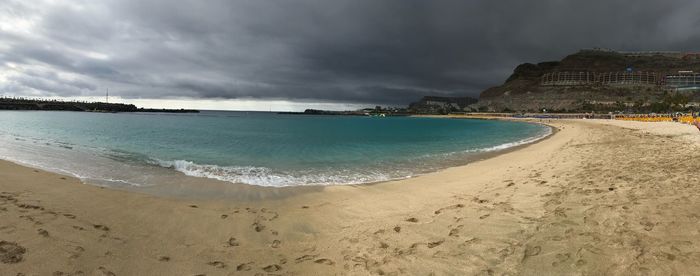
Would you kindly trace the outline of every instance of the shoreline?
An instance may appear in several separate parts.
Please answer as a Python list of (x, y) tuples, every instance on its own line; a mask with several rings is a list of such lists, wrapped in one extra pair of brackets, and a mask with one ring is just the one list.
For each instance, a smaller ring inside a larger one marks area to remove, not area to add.
[[(184, 174), (179, 177), (195, 178), (196, 184), (187, 184), (187, 188), (183, 190), (177, 190), (177, 193), (172, 193), (168, 194), (168, 189), (173, 188), (170, 186), (158, 186), (148, 192), (149, 188), (135, 190), (132, 188), (125, 188), (120, 190), (144, 193), (155, 196), (160, 196), (187, 199), (197, 199), (201, 200), (212, 199), (222, 200), (227, 199), (246, 201), (253, 201), (265, 199), (281, 199), (301, 195), (308, 193), (322, 193), (325, 189), (344, 186), (353, 187), (380, 185), (387, 183), (404, 181), (410, 179), (417, 179), (427, 175), (438, 174), (447, 169), (458, 168), (468, 166), (473, 163), (482, 161), (515, 151), (546, 140), (555, 135), (558, 131), (557, 127), (543, 124), (550, 129), (549, 134), (542, 136), (527, 138), (533, 140), (521, 144), (503, 149), (483, 152), (477, 152), (469, 155), (463, 164), (456, 165), (425, 173), (419, 174), (409, 177), (380, 181), (355, 184), (309, 185), (292, 186), (272, 187), (241, 183), (235, 183), (206, 178), (185, 176)], [(201, 184), (211, 186), (205, 191), (218, 193), (218, 197), (214, 197), (210, 194), (203, 197), (192, 196), (192, 193), (202, 192), (196, 190), (202, 188)], [(226, 191), (222, 193), (217, 192)]]
[(306, 275), (311, 274), (543, 274), (691, 274), (700, 268), (700, 244), (694, 243), (700, 236), (696, 226), (700, 219), (695, 213), (700, 207), (700, 178), (695, 173), (700, 166), (688, 161), (699, 157), (697, 144), (688, 142), (699, 136), (693, 127), (677, 124), (635, 124), (589, 120), (551, 120), (559, 131), (545, 139), (490, 158), (414, 178), (371, 185), (325, 187), (319, 191), (281, 198), (252, 201), (210, 200), (168, 198), (85, 185), (74, 179), (0, 161), (0, 239), (25, 249), (20, 263), (0, 263), (0, 270), (14, 275), (18, 273), (44, 275), (58, 272), (89, 275), (110, 272), (121, 275), (184, 274), (228, 275), (232, 273), (245, 275), (268, 274)]
[[(241, 183), (236, 183), (205, 177), (188, 176), (181, 172), (168, 168), (156, 168), (160, 170), (170, 170), (170, 175), (162, 180), (169, 184), (161, 183), (143, 186), (119, 185), (107, 185), (88, 179), (83, 179), (66, 172), (62, 172), (12, 160), (0, 159), (22, 166), (58, 174), (67, 177), (75, 178), (84, 184), (111, 189), (151, 195), (159, 197), (206, 200), (206, 199), (223, 200), (253, 201), (267, 199), (280, 199), (306, 193), (322, 192), (326, 187), (345, 186), (380, 185), (383, 183), (400, 181), (422, 177), (426, 175), (435, 174), (451, 168), (467, 166), (472, 163), (481, 161), (501, 155), (545, 140), (552, 136), (558, 131), (556, 127), (532, 120), (507, 120), (507, 118), (497, 118), (497, 120), (514, 121), (525, 123), (539, 124), (549, 129), (546, 134), (527, 138), (512, 143), (517, 145), (495, 150), (480, 150), (469, 154), (458, 163), (432, 171), (416, 174), (408, 177), (354, 184), (323, 184), (275, 187)], [(431, 116), (435, 118), (452, 119), (452, 117)], [(491, 147), (493, 148), (507, 145), (503, 144)], [(479, 119), (477, 118), (458, 118), (462, 119)]]

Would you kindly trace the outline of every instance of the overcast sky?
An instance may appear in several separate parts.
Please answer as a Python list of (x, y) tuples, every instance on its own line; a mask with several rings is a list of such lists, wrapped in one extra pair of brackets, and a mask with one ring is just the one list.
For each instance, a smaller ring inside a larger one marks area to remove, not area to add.
[(116, 0), (112, 1), (0, 0), (0, 95), (55, 97), (102, 97), (106, 89), (127, 101), (167, 103), (178, 105), (234, 109), (244, 102), (252, 109), (266, 109), (273, 104), (276, 109), (303, 109), (304, 103), (323, 104), (327, 107), (340, 108), (373, 104), (404, 105), (425, 95), (474, 96), (486, 88), (502, 83), (519, 63), (559, 59), (582, 48), (603, 47), (625, 50), (668, 50), (691, 51), (700, 46), (700, 1), (612, 0), (578, 1), (466, 0), (462, 1), (362, 0), (220, 0)]

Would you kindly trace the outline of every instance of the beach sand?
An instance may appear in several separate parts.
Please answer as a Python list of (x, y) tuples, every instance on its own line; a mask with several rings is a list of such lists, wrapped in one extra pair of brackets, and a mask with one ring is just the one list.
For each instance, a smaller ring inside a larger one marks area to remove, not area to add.
[(367, 185), (318, 188), (301, 193), (261, 200), (191, 199), (158, 196), (89, 186), (76, 179), (0, 161), (0, 275), (13, 275), (405, 275), (691, 275), (700, 273), (700, 157), (696, 128), (682, 124), (586, 120), (552, 120), (547, 122), (560, 130), (548, 139), (492, 158), (406, 180)]

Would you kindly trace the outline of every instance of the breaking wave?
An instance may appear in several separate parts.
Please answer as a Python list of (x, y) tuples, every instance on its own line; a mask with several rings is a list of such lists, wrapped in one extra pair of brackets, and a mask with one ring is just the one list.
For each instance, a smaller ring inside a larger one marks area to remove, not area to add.
[[(425, 168), (410, 168), (406, 166), (397, 166), (380, 168), (365, 168), (353, 170), (337, 168), (333, 169), (299, 170), (291, 172), (285, 171), (277, 171), (266, 167), (248, 166), (223, 166), (204, 164), (199, 164), (186, 160), (165, 160), (151, 159), (149, 163), (180, 172), (188, 176), (214, 179), (229, 182), (271, 187), (322, 185), (343, 185), (364, 184), (410, 178), (425, 173), (448, 167), (444, 166)], [(468, 153), (491, 152), (503, 150), (535, 142), (551, 135), (552, 129), (548, 127), (541, 135), (495, 146), (452, 153), (446, 155), (454, 155)], [(425, 156), (426, 161), (435, 158), (435, 156)], [(425, 165), (430, 162), (416, 162)]]
[(171, 161), (155, 160), (151, 163), (167, 168), (171, 168), (188, 176), (209, 178), (228, 182), (273, 187), (316, 185), (324, 185), (345, 184), (347, 185), (377, 182), (409, 177), (409, 176), (400, 177), (401, 174), (409, 173), (408, 171), (400, 172), (393, 174), (385, 173), (378, 170), (372, 171), (353, 171), (347, 170), (333, 171), (329, 170), (323, 171), (302, 171), (288, 172), (274, 171), (270, 168), (249, 166), (223, 166), (200, 164), (185, 160), (175, 160)]

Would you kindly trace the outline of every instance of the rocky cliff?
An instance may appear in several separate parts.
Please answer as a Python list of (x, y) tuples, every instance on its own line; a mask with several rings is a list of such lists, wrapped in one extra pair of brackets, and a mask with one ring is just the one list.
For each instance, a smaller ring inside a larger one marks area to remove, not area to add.
[[(540, 111), (544, 109), (555, 111), (587, 111), (596, 110), (613, 111), (634, 105), (649, 106), (656, 102), (662, 101), (675, 91), (665, 84), (666, 76), (676, 74), (680, 71), (691, 71), (700, 72), (700, 61), (697, 54), (689, 54), (662, 52), (655, 53), (649, 52), (627, 53), (599, 50), (582, 50), (559, 61), (545, 62), (535, 64), (527, 63), (517, 66), (512, 74), (502, 85), (490, 88), (481, 93), (479, 101), (473, 108), (485, 111)], [(698, 93), (693, 91), (686, 93), (690, 101), (700, 100)]]

